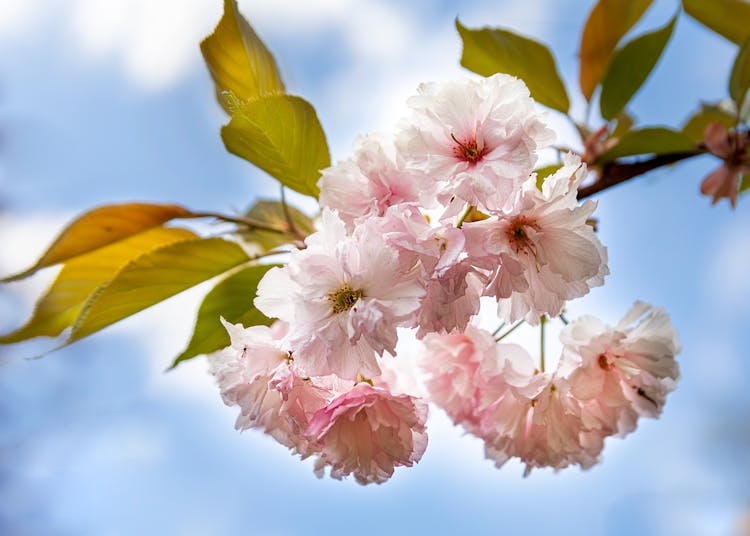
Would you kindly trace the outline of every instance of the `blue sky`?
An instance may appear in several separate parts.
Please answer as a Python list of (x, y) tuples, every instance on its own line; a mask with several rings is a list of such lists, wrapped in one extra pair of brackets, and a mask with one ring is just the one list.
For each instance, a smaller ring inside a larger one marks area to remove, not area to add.
[[(188, 340), (195, 308), (207, 286), (191, 291), (78, 344), (33, 362), (23, 359), (51, 346), (46, 340), (0, 350), (0, 532), (10, 534), (400, 534), (405, 533), (732, 534), (750, 507), (750, 440), (746, 319), (750, 309), (750, 211), (745, 198), (733, 212), (725, 204), (715, 207), (697, 193), (700, 181), (717, 163), (705, 158), (660, 171), (599, 196), (600, 237), (609, 249), (611, 274), (605, 286), (571, 305), (571, 315), (593, 314), (615, 323), (637, 298), (666, 307), (680, 333), (682, 379), (659, 421), (644, 420), (626, 440), (608, 440), (603, 463), (589, 471), (537, 472), (523, 480), (521, 466), (511, 463), (499, 471), (483, 458), (481, 444), (452, 427), (439, 411), (432, 411), (429, 448), (418, 467), (400, 471), (384, 486), (364, 488), (351, 481), (317, 480), (310, 467), (261, 434), (233, 431), (235, 410), (224, 406), (201, 357), (165, 375), (162, 371)], [(220, 17), (220, 1), (49, 0), (39, 3), (5, 0), (0, 21), (0, 273), (8, 273), (33, 261), (65, 221), (93, 205), (129, 200), (176, 202), (201, 210), (243, 209), (258, 195), (276, 195), (273, 182), (224, 150), (218, 132), (224, 120), (196, 45)], [(466, 25), (503, 25), (551, 43), (570, 89), (575, 89), (578, 34), (591, 2), (542, 0), (470, 1), (264, 0), (239, 4), (278, 59), (288, 87), (316, 105), (335, 158), (345, 158), (355, 135), (391, 127), (419, 82), (466, 75), (458, 64), (461, 48), (452, 22), (458, 14)], [(723, 99), (735, 47), (682, 16), (663, 62), (632, 105), (644, 124), (679, 125), (701, 100)], [(0, 288), (0, 328), (7, 330), (23, 321), (51, 275)], [(634, 32), (664, 24), (676, 8), (676, 2), (659, 0)], [(570, 138), (569, 126), (553, 114), (550, 119), (563, 141)]]

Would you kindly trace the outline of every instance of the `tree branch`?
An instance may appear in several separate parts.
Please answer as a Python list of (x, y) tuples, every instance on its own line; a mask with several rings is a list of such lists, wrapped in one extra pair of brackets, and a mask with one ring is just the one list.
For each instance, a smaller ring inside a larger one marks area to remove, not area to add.
[(262, 230), (281, 234), (285, 234), (289, 232), (289, 230), (275, 227), (264, 222), (241, 216), (231, 216), (210, 212), (192, 212), (191, 214), (183, 217), (187, 219), (208, 218), (213, 218), (224, 222), (242, 225), (252, 229)]
[(608, 163), (603, 166), (596, 181), (590, 185), (580, 188), (577, 196), (579, 200), (589, 197), (633, 178), (647, 173), (655, 169), (706, 153), (704, 149), (700, 148), (694, 151), (679, 152), (660, 155), (638, 162), (625, 164), (614, 162)]

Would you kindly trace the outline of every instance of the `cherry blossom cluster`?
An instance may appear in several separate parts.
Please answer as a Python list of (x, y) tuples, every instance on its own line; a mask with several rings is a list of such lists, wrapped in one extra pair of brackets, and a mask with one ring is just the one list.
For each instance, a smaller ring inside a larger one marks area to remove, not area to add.
[(315, 471), (320, 477), (328, 466), (331, 476), (339, 479), (352, 473), (361, 484), (384, 482), (393, 475), (394, 466), (410, 466), (419, 460), (427, 445), (425, 426), (428, 405), (421, 399), (403, 394), (396, 394), (371, 382), (345, 380), (333, 374), (313, 377), (307, 376), (286, 349), (285, 337), (289, 334), (286, 323), (278, 321), (270, 327), (256, 326), (248, 328), (224, 322), (231, 339), (231, 346), (210, 356), (210, 367), (218, 382), (225, 404), (240, 406), (240, 412), (235, 425), (238, 430), (260, 429), (304, 458), (316, 454)]
[(319, 182), (321, 211), (317, 231), (305, 239), (303, 248), (291, 251), (287, 265), (271, 268), (258, 285), (255, 307), (277, 322), (271, 327), (227, 325), (233, 345), (208, 357), (226, 403), (240, 407), (237, 429), (261, 429), (302, 457), (315, 456), (319, 475), (328, 467), (334, 479), (352, 474), (359, 483), (387, 481), (397, 466), (410, 466), (419, 461), (426, 446), (427, 404), (416, 389), (403, 389), (390, 364), (411, 357), (397, 355), (397, 341), (404, 328), (412, 328), (428, 349), (423, 363), (430, 399), (445, 410), (454, 421), (485, 440), (488, 455), (500, 465), (512, 455), (520, 458), (530, 467), (564, 467), (575, 462), (586, 468), (597, 460), (606, 436), (630, 433), (639, 415), (657, 415), (677, 377), (675, 334), (663, 312), (652, 310), (637, 327), (628, 326), (647, 311), (641, 304), (614, 329), (587, 317), (565, 327), (562, 337), (565, 349), (556, 372), (538, 371), (529, 353), (518, 345), (497, 344), (492, 335), (473, 326), (483, 299), (495, 301), (498, 322), (539, 324), (541, 319), (560, 315), (567, 301), (587, 294), (591, 288), (602, 285), (608, 272), (607, 253), (590, 222), (596, 203), (577, 201), (577, 189), (586, 176), (586, 167), (576, 155), (566, 155), (558, 171), (539, 182), (534, 172), (540, 152), (555, 139), (521, 80), (500, 74), (485, 79), (423, 85), (408, 102), (411, 112), (390, 135), (370, 135), (357, 141), (352, 157), (324, 170)]
[(665, 313), (639, 301), (615, 327), (606, 325), (594, 317), (585, 316), (567, 325), (560, 334), (563, 350), (555, 372), (541, 372), (527, 350), (516, 344), (498, 344), (489, 332), (470, 326), (463, 333), (433, 334), (426, 337), (427, 352), (422, 365), (427, 375), (426, 384), (433, 402), (446, 411), (453, 421), (485, 441), (485, 454), (500, 467), (513, 456), (526, 463), (526, 475), (535, 467), (564, 468), (574, 463), (587, 468), (598, 462), (606, 436), (623, 437), (633, 431), (640, 416), (658, 417), (665, 402), (666, 395), (674, 389), (678, 375), (678, 367), (674, 357), (679, 350), (676, 334)]

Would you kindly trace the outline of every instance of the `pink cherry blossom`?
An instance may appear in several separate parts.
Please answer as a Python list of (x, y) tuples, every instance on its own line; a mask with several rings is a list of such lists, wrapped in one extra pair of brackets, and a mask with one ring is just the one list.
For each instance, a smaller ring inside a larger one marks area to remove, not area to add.
[(462, 331), (472, 317), (479, 312), (480, 300), (489, 270), (480, 269), (466, 256), (464, 232), (452, 222), (440, 221), (431, 225), (417, 207), (409, 205), (402, 205), (388, 210), (383, 218), (373, 224), (383, 236), (387, 244), (397, 250), (403, 266), (409, 268), (415, 265), (420, 268), (420, 277), (426, 293), (416, 314), (417, 338), (432, 332), (446, 333), (456, 330)]
[(465, 331), (442, 335), (432, 334), (424, 338), (425, 352), (421, 363), (426, 375), (425, 383), (432, 401), (446, 412), (453, 422), (472, 428), (479, 424), (477, 410), (482, 389), (486, 385), (479, 370), (484, 360), (496, 360), (498, 346), (491, 334), (472, 325), (468, 325)]
[(563, 167), (545, 181), (542, 191), (537, 190), (535, 176), (526, 181), (510, 207), (483, 221), (465, 223), (466, 249), (476, 263), (496, 267), (484, 294), (499, 298), (498, 314), (506, 323), (523, 319), (535, 325), (542, 315), (556, 316), (560, 313), (566, 301), (584, 295), (593, 287), (601, 285), (608, 272), (606, 250), (587, 221), (597, 205), (591, 200), (578, 206), (576, 199), (577, 187), (585, 176), (585, 167), (577, 156), (568, 155)]
[(488, 332), (469, 326), (465, 332), (446, 335), (432, 335), (425, 339), (427, 351), (422, 365), (427, 375), (426, 384), (433, 402), (445, 410), (456, 424), (460, 424), (469, 432), (484, 440), (486, 456), (494, 461), (499, 468), (510, 458), (517, 457), (527, 466), (526, 473), (535, 467), (551, 467), (559, 469), (575, 463), (587, 469), (598, 461), (606, 433), (598, 427), (589, 428), (583, 420), (579, 402), (571, 394), (567, 380), (558, 373), (540, 372), (533, 358), (524, 348), (515, 344), (498, 344)]
[(740, 182), (743, 175), (750, 174), (750, 153), (747, 152), (747, 148), (750, 143), (750, 135), (747, 131), (730, 133), (724, 124), (715, 120), (707, 125), (704, 135), (704, 143), (710, 152), (725, 161), (702, 181), (700, 188), (701, 193), (712, 197), (712, 204), (716, 204), (720, 199), (725, 198), (729, 199), (731, 206), (735, 208), (741, 184)]
[[(280, 402), (273, 397), (266, 401), (267, 385), (276, 369), (286, 364), (288, 353), (281, 349), (279, 342), (273, 337), (271, 329), (265, 326), (254, 326), (246, 329), (241, 326), (228, 323), (222, 320), (230, 335), (231, 345), (220, 351), (209, 354), (208, 359), (211, 373), (215, 376), (224, 402), (229, 406), (240, 405), (241, 413), (236, 422), (236, 428), (240, 430), (258, 426), (268, 416), (268, 412), (274, 412)], [(261, 428), (271, 428), (273, 424), (270, 417), (268, 426), (260, 425)]]
[(382, 483), (389, 479), (397, 466), (411, 466), (419, 461), (426, 447), (427, 437), (425, 426), (428, 408), (422, 400), (406, 395), (393, 395), (387, 390), (364, 383), (359, 383), (349, 391), (339, 396), (314, 414), (307, 429), (307, 434), (312, 440), (317, 441), (320, 452), (316, 465), (316, 473), (321, 477), (325, 467), (329, 465), (331, 477), (339, 479), (352, 473), (359, 484)]
[(680, 372), (675, 357), (680, 350), (675, 331), (663, 310), (638, 301), (628, 314), (613, 328), (593, 317), (585, 316), (567, 325), (561, 334), (563, 346), (563, 359), (574, 364), (570, 376), (571, 392), (582, 404), (589, 426), (596, 426), (622, 436), (634, 430), (638, 416), (658, 417), (665, 403), (667, 394), (675, 388)]
[(463, 331), (473, 316), (479, 313), (481, 296), (484, 285), (484, 278), (467, 260), (453, 265), (446, 269), (441, 275), (431, 278), (426, 285), (426, 294), (419, 310), (417, 338), (421, 338), (430, 332), (447, 333), (456, 330)]
[(381, 234), (366, 222), (356, 228), (352, 235), (347, 234), (344, 224), (333, 211), (323, 210), (321, 230), (306, 238), (307, 249), (293, 251), (288, 265), (269, 270), (259, 284), (255, 306), (268, 316), (289, 322), (289, 331), (284, 345), (294, 356), (295, 364), (311, 376), (321, 376), (334, 373), (345, 379), (355, 380), (358, 376), (373, 377), (380, 373), (376, 357), (386, 351), (394, 354), (397, 337), (396, 327), (413, 323), (413, 314), (420, 304), (424, 291), (417, 269), (404, 271), (397, 253), (386, 245)]
[(289, 360), (289, 354), (281, 348), (279, 336), (283, 334), (284, 326), (255, 326), (248, 328), (223, 322), (231, 337), (231, 346), (208, 356), (211, 373), (216, 377), (223, 400), (229, 406), (237, 406), (241, 409), (235, 425), (238, 430), (259, 429), (270, 435), (282, 444), (305, 456), (311, 454), (310, 443), (304, 433), (311, 415), (326, 404), (334, 395), (328, 389), (314, 385), (309, 379), (305, 380), (294, 371)]
[[(630, 434), (641, 416), (657, 417), (678, 378), (676, 335), (664, 311), (639, 303), (613, 328), (592, 317), (579, 318), (562, 331), (563, 351), (555, 370), (548, 370), (519, 344), (498, 343), (492, 334), (470, 323), (480, 311), (480, 300), (494, 298), (501, 321), (537, 324), (543, 315), (558, 316), (567, 302), (602, 284), (608, 272), (607, 253), (589, 222), (597, 203), (577, 201), (578, 189), (587, 172), (579, 157), (567, 154), (560, 169), (537, 186), (537, 155), (553, 139), (522, 81), (499, 73), (489, 78), (423, 85), (409, 102), (412, 112), (393, 140), (375, 134), (358, 140), (352, 156), (321, 172), (319, 229), (289, 254), (286, 266), (270, 268), (258, 286), (254, 306), (277, 321), (273, 326), (244, 327), (225, 323), (232, 345), (208, 357), (225, 404), (240, 407), (237, 429), (260, 429), (304, 458), (315, 455), (315, 474), (341, 479), (351, 474), (361, 484), (386, 482), (397, 467), (417, 464), (427, 446), (425, 395), (467, 432), (484, 440), (486, 456), (499, 467), (513, 457), (523, 462), (527, 474), (534, 468), (590, 467), (599, 461), (606, 436)], [(707, 194), (731, 199), (736, 180), (723, 171), (703, 182)], [(728, 164), (733, 162), (727, 132), (715, 129), (706, 133), (706, 146)], [(412, 327), (425, 346), (420, 362), (399, 336)]]
[(535, 467), (549, 467), (560, 469), (576, 463), (586, 469), (597, 463), (603, 444), (604, 434), (599, 429), (589, 429), (582, 419), (578, 402), (571, 394), (567, 381), (557, 373), (540, 372), (533, 359), (526, 350), (516, 345), (499, 345), (498, 362), (485, 361), (483, 365), (484, 384), (476, 411), (480, 424), (472, 432), (485, 440), (485, 454), (499, 467), (512, 457), (516, 457), (526, 464), (526, 475)]
[(358, 140), (352, 157), (324, 170), (318, 184), (321, 192), (320, 197), (321, 206), (337, 210), (340, 218), (350, 226), (359, 219), (378, 216), (382, 216), (389, 207), (403, 203), (414, 203), (425, 197), (428, 184), (423, 174), (414, 169), (406, 169), (402, 158), (382, 136), (371, 135)]
[(525, 476), (536, 467), (550, 467), (560, 469), (576, 464), (585, 469), (598, 463), (605, 435), (598, 430), (588, 430), (580, 416), (580, 409), (576, 399), (570, 395), (568, 385), (563, 379), (541, 373), (526, 377), (526, 384), (503, 382), (500, 378), (488, 392), (498, 397), (482, 411), (479, 435), (485, 439), (485, 454), (499, 467), (512, 457), (517, 457), (526, 465)]
[(536, 111), (528, 90), (522, 80), (503, 74), (496, 74), (490, 77), (477, 80), (467, 79), (440, 84), (421, 84), (418, 95), (409, 99), (408, 103), (414, 113), (405, 123), (395, 143), (408, 165), (418, 168), (439, 183), (438, 199), (445, 204), (455, 196), (472, 205), (484, 206), (493, 205), (502, 206), (522, 181), (530, 175), (537, 160), (537, 150), (553, 142), (554, 136)]

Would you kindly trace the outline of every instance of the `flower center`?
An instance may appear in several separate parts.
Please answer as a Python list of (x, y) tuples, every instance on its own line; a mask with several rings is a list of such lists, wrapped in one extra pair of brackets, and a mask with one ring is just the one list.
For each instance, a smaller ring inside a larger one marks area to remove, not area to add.
[(332, 305), (333, 311), (336, 314), (346, 311), (352, 308), (359, 299), (363, 297), (363, 293), (362, 290), (354, 290), (347, 284), (340, 289), (334, 292), (329, 293), (327, 296)]
[(458, 159), (474, 164), (482, 159), (484, 155), (489, 151), (484, 147), (479, 147), (476, 138), (470, 138), (463, 141), (458, 140), (455, 135), (451, 133), (451, 137), (456, 144), (453, 149), (454, 154)]
[(517, 217), (510, 222), (506, 232), (506, 236), (510, 245), (514, 248), (516, 252), (523, 251), (531, 252), (536, 257), (535, 245), (528, 234), (527, 228), (539, 230), (535, 222), (525, 217)]

